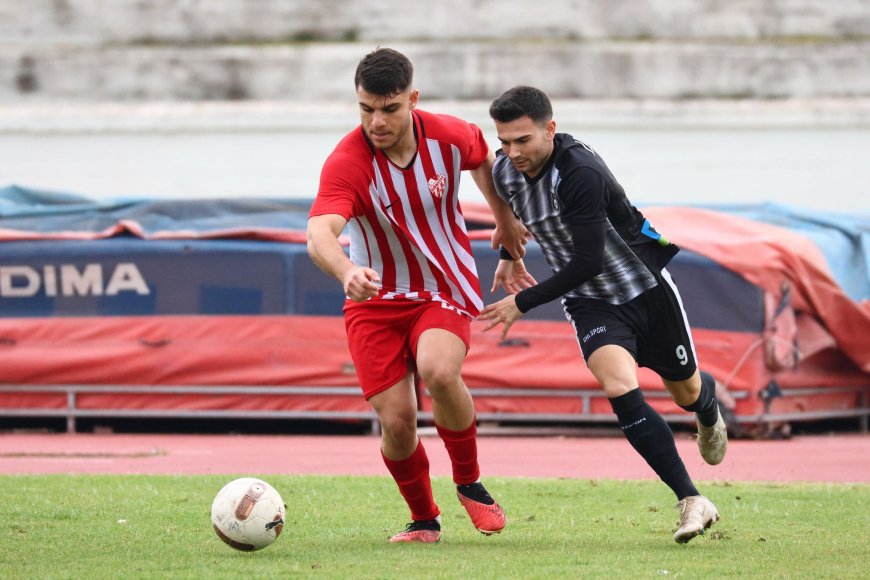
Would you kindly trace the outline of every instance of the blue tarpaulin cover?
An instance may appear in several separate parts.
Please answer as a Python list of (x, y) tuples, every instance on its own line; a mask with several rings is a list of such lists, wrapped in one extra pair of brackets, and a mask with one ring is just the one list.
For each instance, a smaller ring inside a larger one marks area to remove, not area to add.
[[(197, 314), (340, 314), (340, 288), (312, 265), (305, 252), (305, 228), (311, 199), (92, 200), (78, 195), (11, 186), (0, 189), (0, 242), (10, 242), (0, 257), (0, 266), (30, 264), (28, 272), (11, 271), (5, 283), (20, 296), (15, 300), (2, 300), (0, 316), (37, 316)], [(656, 227), (685, 249), (669, 267), (680, 285), (693, 326), (726, 330), (757, 330), (763, 326), (763, 291), (778, 293), (780, 277), (796, 281), (799, 305), (828, 324), (829, 330), (861, 368), (870, 369), (870, 355), (860, 355), (870, 334), (870, 251), (870, 216), (823, 214), (775, 204), (712, 206), (704, 208), (644, 207)], [(94, 289), (136, 290), (137, 275), (155, 290), (145, 295), (122, 291), (85, 300), (62, 300), (63, 283), (76, 284)], [(487, 231), (479, 231), (473, 248), (484, 283), (494, 269), (495, 254), (488, 250)], [(486, 229), (493, 223), (485, 205), (463, 204), (469, 229)], [(76, 263), (75, 256), (93, 265), (86, 282), (81, 270), (73, 281), (53, 280), (64, 273), (53, 264)], [(532, 245), (526, 263), (538, 278), (549, 275), (539, 249)], [(50, 277), (54, 294), (24, 296), (41, 275)], [(557, 302), (532, 311), (527, 319), (554, 319), (562, 316)], [(118, 271), (117, 265), (122, 256), (136, 257), (137, 271)], [(759, 261), (776, 257), (777, 276), (767, 276), (768, 265)], [(69, 240), (66, 244), (45, 245), (45, 240)], [(115, 241), (111, 244), (88, 245), (90, 240)], [(184, 240), (200, 240), (199, 245), (185, 245)], [(484, 301), (494, 298), (485, 292)]]

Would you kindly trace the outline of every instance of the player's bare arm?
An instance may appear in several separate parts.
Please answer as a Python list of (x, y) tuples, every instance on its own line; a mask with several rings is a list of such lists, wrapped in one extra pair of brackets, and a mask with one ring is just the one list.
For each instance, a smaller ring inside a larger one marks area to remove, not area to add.
[(478, 316), (479, 320), (490, 321), (484, 330), (488, 331), (501, 324), (503, 325), (501, 336), (502, 341), (506, 338), (509, 329), (523, 314), (516, 305), (515, 299), (515, 295), (511, 295), (493, 304), (487, 305)]
[(491, 240), (492, 249), (503, 247), (515, 258), (522, 258), (525, 254), (524, 244), (531, 238), (531, 234), (513, 212), (508, 203), (503, 200), (497, 193), (492, 179), (492, 168), (495, 158), (494, 153), (490, 151), (483, 163), (476, 169), (470, 171), (475, 183), (482, 193), (493, 213), (496, 224)]
[(495, 292), (500, 286), (510, 295), (514, 295), (518, 293), (522, 290), (533, 286), (537, 283), (535, 279), (526, 269), (523, 260), (512, 260), (500, 259), (495, 272), (491, 292)]
[(333, 276), (341, 282), (345, 293), (348, 298), (356, 302), (361, 302), (378, 295), (380, 278), (375, 270), (359, 266), (350, 261), (338, 239), (347, 222), (342, 216), (331, 214), (310, 217), (308, 222), (307, 237), (308, 252), (313, 261), (322, 271)]

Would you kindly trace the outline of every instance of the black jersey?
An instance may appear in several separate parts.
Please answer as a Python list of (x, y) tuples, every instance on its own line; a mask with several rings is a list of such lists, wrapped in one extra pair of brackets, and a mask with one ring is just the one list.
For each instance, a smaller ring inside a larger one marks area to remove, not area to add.
[(572, 257), (574, 252), (570, 226), (605, 223), (606, 237), (604, 245), (603, 266), (601, 273), (565, 294), (566, 298), (589, 298), (622, 305), (657, 285), (657, 275), (678, 250), (651, 227), (640, 211), (630, 204), (622, 187), (616, 180), (600, 156), (590, 147), (566, 134), (555, 134), (553, 153), (541, 172), (533, 179), (518, 171), (505, 155), (499, 155), (492, 170), (498, 195), (509, 203), (518, 217), (534, 235), (552, 269), (558, 272)]

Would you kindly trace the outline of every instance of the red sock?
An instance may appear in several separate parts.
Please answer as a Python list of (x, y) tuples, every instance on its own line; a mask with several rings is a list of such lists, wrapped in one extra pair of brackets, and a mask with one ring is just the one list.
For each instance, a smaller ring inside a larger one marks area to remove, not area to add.
[(474, 419), (467, 429), (460, 431), (452, 431), (436, 424), (437, 431), (444, 443), (452, 463), (453, 479), (457, 485), (469, 484), (478, 481), (480, 474), (477, 456), (476, 433), (476, 423)]
[(440, 512), (433, 498), (429, 473), (429, 462), (421, 441), (418, 441), (418, 446), (409, 458), (396, 461), (388, 458), (382, 454), (384, 462), (397, 484), (411, 511), (413, 521), (431, 520), (438, 516)]

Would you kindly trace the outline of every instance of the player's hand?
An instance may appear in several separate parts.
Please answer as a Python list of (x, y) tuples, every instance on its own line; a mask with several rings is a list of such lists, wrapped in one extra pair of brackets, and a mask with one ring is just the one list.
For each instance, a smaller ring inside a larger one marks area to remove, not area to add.
[(380, 287), (380, 279), (378, 273), (372, 269), (358, 266), (355, 266), (347, 271), (342, 280), (345, 293), (348, 298), (355, 302), (363, 302), (378, 295)]
[(514, 295), (526, 288), (533, 286), (537, 283), (534, 277), (526, 270), (523, 260), (499, 260), (494, 276), (491, 292), (495, 293), (498, 287), (502, 287), (509, 295)]
[(505, 223), (497, 223), (491, 238), (491, 245), (493, 249), (498, 249), (502, 246), (516, 259), (522, 258), (525, 254), (525, 245), (533, 236), (518, 218), (513, 217)]
[(523, 314), (516, 306), (514, 295), (510, 295), (496, 303), (487, 305), (478, 317), (478, 319), (490, 322), (484, 330), (488, 331), (502, 323), (503, 325), (501, 336), (501, 340), (505, 340), (509, 329), (515, 321), (519, 319)]

